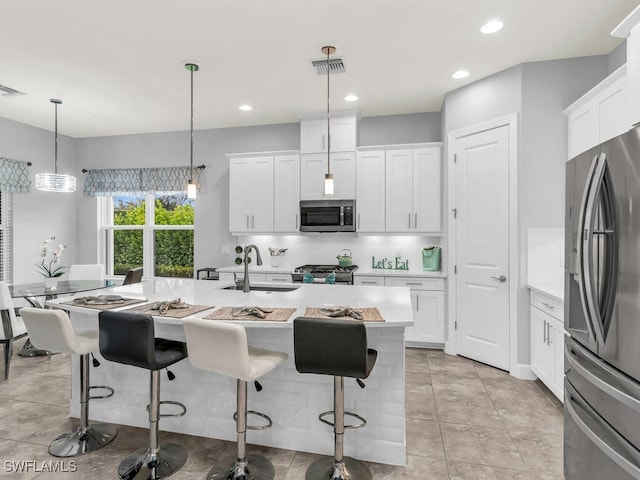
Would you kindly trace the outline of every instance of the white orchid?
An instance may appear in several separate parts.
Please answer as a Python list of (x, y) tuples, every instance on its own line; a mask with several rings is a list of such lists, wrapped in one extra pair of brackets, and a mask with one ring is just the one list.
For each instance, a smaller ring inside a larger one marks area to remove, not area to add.
[[(46, 238), (41, 246), (41, 250), (40, 257), (42, 258), (41, 262), (36, 264), (41, 274), (46, 277), (60, 277), (64, 272), (65, 267), (60, 266), (53, 268), (54, 265), (60, 263), (60, 258), (63, 252), (67, 247), (63, 244), (58, 244), (52, 251), (51, 246), (56, 237), (51, 236)], [(47, 264), (47, 257), (50, 252), (51, 254), (51, 258)]]

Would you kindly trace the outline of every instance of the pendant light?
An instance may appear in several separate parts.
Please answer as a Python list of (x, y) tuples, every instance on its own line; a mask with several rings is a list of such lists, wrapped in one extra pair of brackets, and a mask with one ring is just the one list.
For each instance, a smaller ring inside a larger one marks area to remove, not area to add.
[(330, 122), (330, 55), (336, 52), (335, 46), (324, 46), (322, 49), (322, 53), (327, 55), (326, 65), (327, 77), (327, 173), (325, 174), (324, 187), (324, 196), (332, 196), (334, 193), (334, 178), (330, 170), (330, 151), (331, 147)]
[(184, 66), (190, 73), (190, 90), (191, 94), (190, 101), (190, 170), (190, 176), (187, 187), (187, 197), (190, 199), (196, 199), (196, 185), (193, 179), (193, 109), (194, 102), (193, 101), (193, 73), (199, 70), (198, 64), (188, 63)]
[(58, 174), (58, 122), (57, 111), (58, 105), (62, 103), (62, 101), (58, 99), (50, 99), (50, 102), (55, 105), (55, 133), (54, 156), (54, 173), (48, 173), (36, 174), (36, 188), (39, 190), (53, 192), (74, 192), (76, 189), (76, 179), (74, 176), (62, 174)]

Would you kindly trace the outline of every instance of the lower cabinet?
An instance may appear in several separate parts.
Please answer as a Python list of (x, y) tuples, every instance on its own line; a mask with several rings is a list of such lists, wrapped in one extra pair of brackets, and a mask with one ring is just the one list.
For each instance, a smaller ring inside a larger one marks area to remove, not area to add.
[(531, 330), (531, 371), (563, 402), (564, 385), (564, 330), (562, 321), (546, 311), (551, 304), (545, 296), (533, 292), (530, 310)]
[(445, 343), (445, 280), (441, 278), (415, 277), (371, 276), (355, 276), (354, 281), (355, 285), (380, 285), (409, 287), (411, 296), (414, 326), (405, 328), (405, 340), (409, 346), (440, 347)]

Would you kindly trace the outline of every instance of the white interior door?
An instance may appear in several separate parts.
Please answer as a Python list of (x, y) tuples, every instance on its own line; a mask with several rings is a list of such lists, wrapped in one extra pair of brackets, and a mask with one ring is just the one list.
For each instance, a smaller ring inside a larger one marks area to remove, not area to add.
[(459, 354), (502, 369), (509, 370), (509, 155), (509, 125), (505, 125), (464, 136), (455, 139), (454, 151), (456, 155), (455, 174), (456, 241), (457, 341), (457, 350)]

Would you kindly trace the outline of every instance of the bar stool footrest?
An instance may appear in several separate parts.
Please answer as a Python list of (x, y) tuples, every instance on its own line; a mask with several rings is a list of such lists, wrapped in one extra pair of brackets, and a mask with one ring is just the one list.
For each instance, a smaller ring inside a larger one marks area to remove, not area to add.
[[(179, 407), (183, 410), (182, 411), (178, 413), (168, 414), (159, 414), (160, 419), (161, 418), (166, 417), (181, 417), (185, 415), (187, 410), (185, 405), (179, 402), (175, 401), (160, 401), (159, 406), (166, 404), (174, 405)], [(149, 405), (147, 405), (146, 408), (147, 412), (149, 412)]]
[[(344, 426), (345, 429), (353, 429), (365, 427), (367, 423), (366, 419), (359, 415), (354, 413), (345, 411), (344, 415), (356, 418), (356, 419), (360, 420), (360, 423), (345, 425)], [(335, 414), (335, 411), (331, 410), (332, 411), (327, 411), (320, 414), (318, 418), (322, 422), (333, 427), (335, 426), (335, 423), (325, 419), (324, 417), (330, 415)]]
[(88, 397), (88, 400), (99, 399), (106, 399), (112, 397), (114, 394), (114, 389), (108, 386), (89, 386), (89, 392), (93, 389), (104, 389), (108, 391), (109, 393), (105, 395), (101, 395), (91, 396)]
[[(272, 426), (272, 421), (270, 417), (265, 414), (256, 411), (248, 410), (247, 415), (251, 414), (252, 415), (260, 417), (264, 419), (268, 422), (266, 425), (247, 425), (245, 429), (252, 430), (266, 430)], [(234, 422), (235, 420), (237, 424), (237, 412), (235, 412), (233, 416)]]

